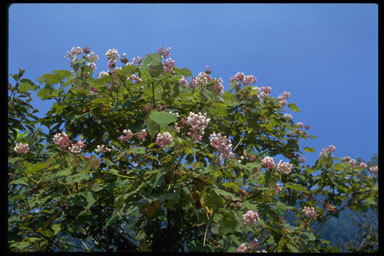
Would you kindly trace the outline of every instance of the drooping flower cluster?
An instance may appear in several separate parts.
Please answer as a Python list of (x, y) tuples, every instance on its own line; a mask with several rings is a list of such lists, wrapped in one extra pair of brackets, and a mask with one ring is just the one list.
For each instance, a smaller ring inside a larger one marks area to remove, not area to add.
[(117, 62), (120, 56), (118, 53), (119, 52), (115, 49), (110, 49), (106, 52), (105, 56), (107, 57), (108, 62), (108, 66), (109, 70), (113, 71), (114, 70), (116, 66), (116, 62)]
[(258, 213), (250, 210), (248, 210), (243, 216), (244, 223), (249, 226), (256, 226), (258, 221), (260, 220)]
[(140, 140), (142, 140), (147, 136), (147, 132), (146, 129), (141, 129), (143, 130), (138, 131), (135, 136)]
[(204, 130), (205, 130), (210, 121), (210, 119), (206, 117), (206, 113), (203, 114), (202, 115), (200, 111), (197, 115), (191, 111), (187, 119), (187, 123), (188, 123), (190, 127), (190, 131), (186, 134), (189, 136), (194, 140), (197, 141), (201, 141), (204, 134)]
[(126, 129), (123, 130), (124, 135), (122, 135), (118, 138), (121, 140), (126, 142), (126, 141), (130, 140), (133, 136), (133, 134), (131, 130), (129, 128), (128, 130)]
[(81, 140), (79, 141), (75, 144), (73, 144), (69, 147), (68, 148), (71, 152), (75, 154), (79, 154), (83, 148), (87, 147), (85, 146), (87, 145)]
[[(236, 75), (232, 76), (229, 80), (231, 84), (234, 82), (236, 82), (235, 87), (236, 89), (240, 89), (241, 83), (242, 81), (244, 85), (247, 86), (250, 84), (256, 83), (257, 80), (256, 79), (253, 75), (247, 75), (245, 76), (243, 72), (237, 72)], [(253, 88), (254, 90), (256, 89), (254, 88)]]
[(164, 50), (164, 49), (165, 48), (161, 47), (159, 48), (158, 49), (158, 53), (163, 56), (164, 60), (165, 59), (170, 55), (170, 51), (168, 51), (172, 48), (170, 47), (169, 47)]
[(16, 146), (14, 147), (14, 151), (19, 154), (27, 154), (29, 151), (29, 146), (27, 142), (26, 144), (20, 143), (16, 143)]
[(221, 133), (215, 134), (217, 133), (214, 133), (210, 135), (210, 145), (219, 151), (219, 156), (220, 160), (225, 159), (227, 159), (233, 156), (233, 154), (231, 151), (232, 143), (231, 145), (231, 140), (225, 136), (222, 136)]
[(274, 166), (274, 159), (268, 156), (264, 158), (263, 157), (261, 164), (263, 168), (273, 168)]
[(63, 148), (69, 147), (71, 144), (72, 143), (69, 139), (66, 133), (64, 132), (59, 133), (55, 134), (53, 138), (53, 142)]
[(364, 162), (361, 162), (359, 165), (359, 167), (364, 169), (368, 167), (367, 166)]
[(209, 90), (212, 90), (221, 94), (224, 92), (223, 80), (221, 78), (217, 79), (218, 78), (212, 78), (209, 74), (211, 73), (209, 72), (200, 72), (197, 76), (192, 78), (192, 80), (189, 85), (189, 86), (193, 88), (197, 86), (201, 88), (205, 88)]
[(262, 91), (259, 98), (263, 99), (267, 97), (267, 95), (268, 97), (270, 93), (272, 88), (271, 87), (263, 86), (262, 85), (261, 90)]
[(374, 174), (378, 174), (378, 166), (372, 166), (374, 167), (370, 167), (369, 170), (370, 172)]
[(335, 152), (336, 148), (334, 145), (329, 145), (328, 148), (324, 149), (326, 148), (322, 148), (322, 150), (320, 154), (320, 157), (325, 157), (330, 156), (331, 152)]
[(97, 145), (97, 149), (96, 147), (95, 152), (100, 153), (100, 152), (104, 153), (107, 152), (111, 152), (111, 149), (107, 147), (103, 144), (101, 145)]
[(283, 119), (290, 120), (292, 119), (292, 115), (287, 113), (285, 113), (283, 117), (285, 118)]
[(256, 83), (256, 78), (254, 76), (250, 75), (245, 75), (243, 81), (244, 85), (248, 85), (254, 83)]
[(98, 78), (102, 78), (108, 76), (109, 76), (109, 72), (103, 71), (102, 71), (98, 74)]
[(175, 61), (170, 58), (166, 60), (165, 60), (163, 64), (163, 68), (164, 72), (173, 73), (173, 69), (175, 62)]
[(156, 139), (156, 144), (161, 147), (165, 147), (171, 144), (173, 140), (171, 134), (168, 132), (164, 132), (162, 133), (158, 133)]
[(290, 92), (284, 91), (283, 94), (280, 95), (276, 98), (280, 101), (279, 102), (282, 106), (286, 106), (287, 105), (287, 101), (286, 101), (290, 96)]
[(311, 218), (315, 219), (317, 218), (317, 214), (314, 208), (315, 207), (304, 207), (303, 211), (306, 216)]
[(132, 74), (131, 76), (126, 79), (129, 80), (133, 80), (137, 83), (143, 82), (142, 81), (142, 79), (141, 78), (136, 76), (136, 74)]
[(276, 170), (283, 174), (287, 174), (291, 173), (291, 172), (293, 165), (294, 164), (290, 164), (287, 162), (282, 162), (282, 160), (280, 160), (279, 163), (274, 166)]
[(280, 193), (282, 189), (282, 186), (280, 184), (276, 183), (275, 190), (277, 193)]
[(180, 85), (185, 88), (186, 86), (187, 88), (187, 81), (185, 77), (183, 75), (179, 81)]

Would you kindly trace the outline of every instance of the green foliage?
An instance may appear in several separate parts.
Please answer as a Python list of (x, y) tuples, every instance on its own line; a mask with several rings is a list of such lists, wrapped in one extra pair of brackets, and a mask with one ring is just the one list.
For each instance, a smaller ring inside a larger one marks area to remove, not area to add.
[[(9, 84), (8, 123), (9, 129), (8, 154), (9, 246), (12, 251), (36, 251), (75, 250), (76, 246), (85, 247), (82, 243), (96, 250), (133, 252), (140, 251), (236, 252), (241, 243), (250, 242), (249, 237), (258, 238), (258, 249), (273, 252), (333, 252), (338, 251), (318, 235), (318, 229), (331, 217), (336, 217), (341, 210), (364, 211), (377, 206), (378, 192), (376, 175), (372, 177), (360, 168), (353, 168), (332, 156), (319, 158), (315, 166), (309, 167), (300, 166), (297, 156), (300, 138), (312, 138), (304, 132), (296, 134), (294, 122), (285, 120), (283, 107), (272, 96), (260, 101), (257, 92), (249, 86), (239, 87), (232, 83), (230, 89), (236, 88), (235, 94), (228, 91), (221, 95), (209, 83), (192, 88), (180, 86), (180, 76), (190, 77), (192, 73), (186, 68), (174, 68), (172, 73), (164, 72), (161, 54), (153, 53), (146, 56), (139, 65), (127, 65), (103, 78), (94, 78), (85, 58), (72, 62), (75, 73), (65, 70), (56, 70), (37, 79), (42, 88), (23, 77), (24, 69), (12, 76), (16, 85)], [(191, 127), (186, 121), (190, 113), (206, 113), (210, 121), (200, 140), (193, 136)], [(211, 145), (209, 136), (215, 132), (231, 139), (233, 158), (220, 159), (221, 152)], [(76, 144), (78, 135), (87, 146), (77, 154), (52, 142), (54, 135), (63, 131)], [(264, 169), (260, 161), (266, 156), (286, 158), (293, 166), (290, 174), (280, 173), (276, 168)], [(33, 89), (42, 100), (53, 99), (55, 103), (43, 118), (34, 117), (35, 110), (30, 103)], [(172, 135), (172, 145), (161, 148), (156, 142), (156, 134), (167, 131)], [(242, 217), (248, 210), (257, 211), (260, 219), (255, 226), (247, 226)], [(30, 150), (26, 155), (19, 155), (12, 149), (17, 142), (28, 143)], [(304, 206), (316, 206), (317, 218), (312, 220), (303, 214)], [(134, 135), (127, 141), (119, 139), (125, 129), (130, 129)], [(112, 151), (95, 153), (97, 146), (104, 144)], [(35, 124), (46, 126), (50, 134), (44, 134)], [(287, 106), (294, 112), (301, 111), (293, 102)], [(139, 134), (144, 128), (149, 135), (141, 138)], [(130, 76), (134, 74), (142, 79), (132, 82)], [(286, 222), (286, 216), (295, 216), (292, 223)], [(318, 206), (318, 196), (322, 197), (324, 205)], [(282, 191), (277, 191), (276, 182), (282, 184)], [(304, 147), (304, 152), (315, 152), (312, 148)]]

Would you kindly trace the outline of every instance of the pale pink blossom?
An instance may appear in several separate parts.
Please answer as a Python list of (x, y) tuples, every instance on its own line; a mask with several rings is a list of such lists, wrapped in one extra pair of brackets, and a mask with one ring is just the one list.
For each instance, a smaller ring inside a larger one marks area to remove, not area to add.
[(262, 167), (265, 168), (273, 168), (274, 166), (274, 159), (268, 156), (264, 158), (263, 158), (261, 162)]
[(370, 167), (369, 170), (370, 172), (374, 174), (378, 174), (378, 166), (372, 166), (374, 167)]
[(304, 207), (303, 211), (306, 216), (311, 218), (315, 219), (317, 218), (317, 214), (314, 207)]
[(132, 139), (133, 135), (132, 131), (129, 128), (128, 130), (126, 129), (123, 130), (124, 135), (123, 135), (118, 138), (123, 141), (127, 141), (131, 139)]
[(183, 75), (179, 81), (180, 85), (185, 88), (187, 85), (187, 81), (185, 77)]
[(364, 169), (368, 167), (367, 166), (364, 162), (361, 162), (359, 165), (359, 167)]
[(97, 149), (95, 149), (95, 152), (100, 153), (100, 152), (104, 153), (107, 152), (111, 152), (111, 149), (107, 147), (103, 144), (101, 145), (97, 145)]
[(144, 129), (140, 130), (140, 131), (136, 133), (136, 137), (140, 140), (142, 140), (147, 136), (147, 132), (146, 129)]
[(256, 226), (258, 221), (260, 220), (258, 213), (250, 210), (248, 210), (243, 216), (244, 223), (249, 226)]
[(26, 144), (20, 143), (16, 143), (16, 146), (14, 147), (14, 151), (19, 154), (27, 154), (29, 151), (29, 146), (27, 142)]
[(158, 133), (156, 139), (156, 144), (161, 147), (165, 147), (171, 144), (172, 142), (172, 137), (170, 133), (168, 132), (164, 132), (162, 133)]
[(245, 253), (249, 252), (250, 248), (250, 247), (249, 243), (245, 242), (246, 243), (243, 243), (238, 247), (237, 252), (241, 253)]
[(300, 162), (304, 163), (306, 161), (305, 157), (301, 157), (300, 160)]
[(222, 136), (221, 133), (215, 134), (217, 133), (214, 133), (210, 135), (210, 145), (219, 151), (219, 156), (220, 160), (224, 158), (225, 159), (227, 159), (233, 156), (233, 154), (231, 151), (232, 143), (231, 145), (231, 140), (225, 136)]
[(279, 163), (274, 166), (277, 171), (283, 174), (287, 174), (291, 173), (291, 171), (293, 166), (294, 165), (287, 162), (283, 162), (281, 159), (279, 162)]
[(55, 134), (53, 138), (53, 142), (63, 148), (68, 147), (70, 146), (72, 142), (69, 139), (66, 133), (64, 132), (59, 133)]

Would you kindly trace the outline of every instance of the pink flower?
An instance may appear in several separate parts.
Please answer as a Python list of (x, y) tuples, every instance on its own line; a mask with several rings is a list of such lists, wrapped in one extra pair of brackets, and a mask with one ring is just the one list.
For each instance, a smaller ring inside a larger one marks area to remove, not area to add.
[(374, 174), (378, 174), (378, 166), (373, 166), (375, 167), (371, 167), (370, 166), (369, 171)]
[(357, 161), (355, 159), (351, 159), (349, 162), (352, 168), (353, 167), (357, 165)]
[(103, 144), (101, 145), (97, 145), (97, 149), (94, 151), (98, 153), (102, 152), (103, 153), (112, 151), (111, 150), (111, 149), (107, 147)]
[(250, 249), (249, 243), (245, 243), (247, 242), (243, 243), (238, 247), (237, 252), (241, 253), (245, 253), (249, 251)]
[(317, 218), (317, 214), (314, 208), (315, 207), (304, 207), (303, 211), (305, 215), (311, 218), (315, 219)]
[(297, 127), (301, 129), (302, 127), (303, 129), (303, 123), (302, 122), (298, 122), (297, 121), (296, 126), (299, 126)]
[(210, 145), (216, 149), (217, 150), (219, 150), (219, 154), (220, 160), (224, 158), (225, 159), (227, 159), (233, 156), (233, 154), (231, 151), (232, 143), (231, 145), (231, 140), (226, 137), (227, 136), (222, 136), (221, 133), (215, 134), (217, 133), (214, 133), (210, 135)]
[(309, 125), (305, 125), (305, 129), (309, 130), (310, 128), (310, 126)]
[(289, 120), (291, 120), (292, 119), (292, 115), (287, 113), (285, 114), (284, 115), (284, 119)]
[(27, 154), (29, 151), (29, 146), (27, 142), (26, 144), (20, 143), (16, 143), (16, 146), (14, 147), (14, 151), (19, 154)]
[(82, 151), (80, 150), (86, 147), (86, 143), (85, 145), (81, 139), (80, 141), (79, 141), (75, 144), (71, 144), (73, 145), (68, 148), (71, 152), (75, 154), (78, 154)]
[(271, 87), (268, 87), (265, 86), (261, 87), (262, 93), (263, 91), (266, 95), (270, 95), (269, 94), (271, 91)]
[(260, 219), (258, 213), (250, 210), (249, 210), (243, 215), (243, 219), (246, 225), (251, 226), (256, 226), (257, 223)]
[(170, 47), (169, 47), (164, 50), (163, 47), (159, 47), (161, 48), (158, 48), (158, 53), (163, 56), (164, 59), (168, 57), (170, 53), (169, 50), (172, 48)]
[(156, 144), (161, 147), (165, 147), (171, 144), (172, 142), (172, 137), (170, 133), (168, 132), (163, 132), (162, 134), (158, 133), (156, 139)]
[(63, 132), (62, 132), (54, 135), (53, 139), (54, 143), (58, 145), (63, 148), (68, 147), (70, 146), (72, 142), (71, 141), (67, 136), (67, 134)]
[(304, 163), (306, 161), (305, 157), (301, 157), (300, 160), (300, 162)]
[(280, 105), (284, 107), (285, 106), (287, 105), (287, 101), (284, 99), (279, 101)]
[(282, 189), (281, 185), (277, 183), (275, 189), (277, 193), (280, 193)]
[(287, 174), (291, 173), (291, 172), (293, 165), (294, 164), (290, 164), (287, 162), (282, 162), (282, 160), (280, 160), (279, 163), (274, 166), (277, 170), (278, 171), (283, 174)]
[(347, 156), (343, 158), (342, 161), (345, 162), (349, 162), (351, 159), (351, 157), (349, 156)]
[(129, 128), (128, 130), (124, 129), (123, 132), (125, 135), (120, 136), (119, 139), (123, 141), (126, 141), (130, 140), (133, 136), (133, 134), (131, 130)]
[(187, 81), (185, 77), (183, 75), (182, 77), (179, 81), (180, 85), (185, 88), (187, 85)]
[(147, 135), (146, 129), (142, 129), (142, 130), (136, 133), (136, 137), (140, 140), (143, 140)]
[(367, 166), (364, 162), (361, 162), (359, 165), (359, 167), (364, 169), (368, 167)]
[(263, 158), (261, 162), (262, 167), (265, 168), (273, 168), (274, 166), (274, 159), (268, 156), (264, 158)]
[(330, 152), (335, 152), (336, 148), (334, 145), (329, 145), (327, 149), (329, 153)]
[(244, 84), (247, 85), (252, 83), (256, 83), (256, 79), (255, 77), (251, 75), (246, 75), (248, 76), (244, 76), (243, 81)]
[(175, 61), (170, 58), (163, 63), (163, 68), (164, 72), (172, 73), (173, 72), (173, 68), (175, 63)]

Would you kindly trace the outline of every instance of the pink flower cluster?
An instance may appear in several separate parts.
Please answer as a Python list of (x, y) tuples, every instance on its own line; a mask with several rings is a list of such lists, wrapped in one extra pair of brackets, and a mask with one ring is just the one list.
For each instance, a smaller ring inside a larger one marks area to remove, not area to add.
[(75, 154), (79, 154), (80, 153), (82, 149), (86, 147), (86, 143), (85, 145), (81, 139), (80, 141), (79, 141), (75, 144), (71, 144), (73, 145), (67, 148), (71, 151), (71, 152)]
[(226, 137), (227, 136), (222, 136), (221, 133), (215, 134), (217, 133), (214, 133), (210, 135), (210, 145), (216, 149), (220, 150), (219, 151), (219, 156), (221, 161), (224, 157), (224, 159), (227, 159), (233, 156), (233, 154), (231, 151), (232, 143), (231, 145), (231, 140)]
[(103, 71), (102, 71), (98, 74), (98, 78), (102, 78), (108, 76), (109, 76), (109, 72)]
[(91, 51), (89, 55), (88, 53), (85, 57), (86, 60), (90, 62), (93, 62), (98, 60), (100, 58), (98, 57), (100, 56), (96, 55), (95, 54), (92, 50), (92, 53)]
[(193, 88), (197, 86), (201, 88), (207, 88), (208, 90), (212, 90), (217, 92), (221, 95), (224, 91), (223, 81), (221, 78), (217, 79), (218, 78), (213, 78), (208, 74), (211, 72), (200, 72), (197, 76), (197, 77), (192, 78), (191, 82), (190, 82), (189, 86)]
[(107, 147), (103, 144), (101, 145), (97, 145), (97, 149), (96, 147), (95, 152), (100, 153), (100, 152), (104, 153), (107, 152), (111, 152), (111, 149)]
[(125, 142), (126, 141), (130, 140), (133, 136), (133, 134), (131, 130), (130, 129), (126, 130), (128, 129), (124, 129), (123, 132), (126, 135), (122, 135), (118, 138), (121, 140)]
[(311, 218), (315, 219), (317, 218), (317, 214), (314, 208), (315, 207), (304, 207), (303, 211), (306, 216)]
[(139, 56), (135, 57), (133, 59), (133, 64), (140, 64), (142, 60), (143, 59)]
[(283, 117), (285, 118), (283, 119), (290, 120), (292, 119), (292, 115), (287, 113), (285, 113)]
[(368, 167), (367, 166), (364, 162), (361, 162), (359, 165), (359, 167), (364, 169)]
[(244, 223), (249, 226), (256, 226), (257, 223), (260, 219), (258, 213), (250, 210), (248, 210), (243, 216)]
[(276, 98), (280, 101), (279, 102), (282, 106), (286, 106), (287, 105), (287, 101), (286, 100), (290, 97), (290, 93), (286, 91), (284, 91), (283, 94), (280, 95)]
[(14, 151), (19, 154), (27, 154), (29, 151), (29, 146), (27, 142), (26, 144), (20, 143), (16, 143), (16, 146), (14, 147)]
[(242, 81), (245, 86), (246, 86), (250, 85), (248, 84), (256, 83), (257, 80), (256, 79), (253, 75), (247, 75), (245, 76), (243, 72), (237, 72), (236, 75), (232, 76), (229, 81), (231, 83), (235, 81), (236, 81), (237, 88), (241, 88), (240, 87)]
[(188, 123), (190, 127), (190, 131), (186, 134), (191, 137), (192, 137), (193, 140), (197, 141), (201, 141), (204, 134), (204, 130), (205, 130), (210, 121), (210, 119), (206, 117), (206, 113), (203, 114), (202, 115), (200, 111), (198, 114), (196, 114), (192, 112), (191, 111), (187, 119), (187, 123)]
[(334, 145), (329, 145), (327, 149), (323, 148), (322, 149), (321, 154), (320, 152), (320, 157), (325, 157), (330, 156), (331, 152), (335, 152), (336, 148)]
[(282, 191), (282, 186), (280, 184), (276, 183), (275, 190), (278, 194), (279, 193)]
[(72, 141), (70, 140), (65, 132), (63, 132), (55, 134), (53, 138), (53, 142), (63, 148), (69, 147), (71, 145)]
[(173, 73), (173, 69), (175, 62), (175, 61), (170, 58), (166, 60), (165, 60), (163, 64), (163, 68), (164, 72)]
[[(246, 253), (250, 251), (251, 250), (256, 250), (258, 248), (259, 244), (257, 239), (254, 239), (254, 241), (250, 243), (246, 242), (241, 244), (238, 248), (237, 251), (240, 253)], [(263, 251), (260, 252), (266, 252), (264, 249)], [(257, 251), (258, 254), (260, 251)]]
[(378, 166), (372, 166), (374, 167), (370, 167), (369, 170), (370, 172), (374, 174), (378, 174)]
[(274, 166), (274, 159), (268, 156), (264, 158), (263, 158), (261, 162), (262, 167), (265, 168), (273, 168)]
[(129, 80), (135, 80), (136, 83), (138, 83), (142, 82), (142, 79), (141, 78), (136, 76), (136, 74), (132, 74), (131, 76), (126, 79)]
[(291, 172), (293, 165), (294, 164), (290, 164), (287, 162), (282, 162), (282, 160), (280, 160), (279, 163), (274, 166), (277, 170), (279, 172), (283, 174), (287, 174), (291, 173)]
[(164, 50), (164, 49), (165, 48), (162, 47), (158, 48), (158, 53), (163, 56), (164, 60), (165, 59), (170, 55), (169, 49), (170, 51), (171, 47), (169, 47)]
[(263, 86), (262, 85), (261, 90), (262, 91), (259, 98), (263, 99), (268, 96), (269, 96), (270, 93), (272, 88), (270, 87)]
[(135, 136), (140, 140), (143, 140), (147, 135), (147, 133), (146, 129), (144, 129), (140, 130), (139, 132), (137, 132)]
[(118, 53), (119, 52), (115, 49), (110, 49), (106, 52), (105, 56), (107, 57), (108, 63), (108, 67), (112, 72), (115, 69), (116, 63), (120, 56)]
[(180, 85), (185, 88), (186, 86), (187, 88), (187, 81), (185, 77), (183, 75), (179, 81)]
[(162, 133), (158, 133), (156, 139), (156, 144), (161, 147), (165, 147), (171, 144), (173, 140), (171, 134), (168, 132), (164, 132)]

